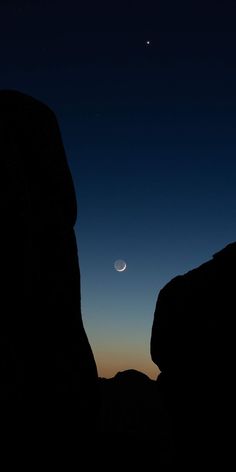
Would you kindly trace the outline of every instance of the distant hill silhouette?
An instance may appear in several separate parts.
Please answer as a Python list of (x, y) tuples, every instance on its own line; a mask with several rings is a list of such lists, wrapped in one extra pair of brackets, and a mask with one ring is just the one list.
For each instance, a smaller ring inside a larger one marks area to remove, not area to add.
[(65, 438), (75, 426), (78, 434), (85, 430), (92, 431), (96, 425), (99, 396), (96, 363), (82, 321), (80, 298), (80, 275), (76, 241), (73, 227), (77, 216), (75, 193), (56, 117), (46, 105), (31, 97), (16, 91), (1, 91), (0, 92), (1, 202), (1, 304), (0, 327), (0, 350), (1, 428), (9, 426), (13, 432), (18, 426), (22, 433), (25, 427), (34, 436), (43, 426), (43, 437), (57, 433)]
[(235, 327), (234, 329), (236, 306), (235, 283), (236, 255), (236, 242), (233, 242), (214, 255), (212, 259), (183, 275), (175, 277), (160, 291), (157, 301), (151, 335), (151, 356), (162, 372), (158, 379), (159, 391), (173, 420), (174, 440), (176, 451), (176, 459), (182, 463), (187, 462), (191, 464), (199, 462), (206, 465), (230, 462), (234, 453), (231, 430), (228, 422), (234, 418), (235, 388), (234, 389)]
[[(117, 444), (122, 445), (129, 445), (128, 454), (135, 451), (133, 458), (133, 462), (138, 464), (137, 445), (142, 446), (142, 451), (149, 451), (149, 455), (153, 453), (153, 442), (156, 444), (155, 453), (163, 464), (170, 462), (171, 454), (170, 447), (171, 443), (170, 430), (166, 413), (161, 404), (161, 398), (158, 400), (159, 395), (156, 381), (151, 379), (145, 374), (134, 369), (131, 369), (119, 372), (113, 377), (109, 379), (99, 378), (102, 405), (100, 427), (101, 437), (108, 438), (116, 438)], [(154, 430), (157, 434), (154, 438)]]

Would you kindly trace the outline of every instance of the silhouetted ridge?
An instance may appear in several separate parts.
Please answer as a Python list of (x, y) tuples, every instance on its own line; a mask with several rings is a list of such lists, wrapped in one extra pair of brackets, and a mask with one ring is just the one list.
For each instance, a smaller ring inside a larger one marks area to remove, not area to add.
[[(169, 423), (169, 419), (159, 399), (159, 394), (156, 381), (151, 379), (145, 374), (134, 369), (129, 369), (118, 373), (113, 377), (109, 379), (103, 378), (99, 378), (102, 405), (100, 421), (100, 429), (102, 436), (109, 441), (111, 437), (116, 440), (112, 449), (115, 453), (118, 444), (127, 447), (127, 453), (129, 458), (134, 454), (133, 461), (136, 465), (137, 455), (137, 446), (143, 448), (139, 451), (146, 454), (147, 447), (151, 458), (155, 452), (158, 463), (167, 464), (171, 463), (171, 452), (170, 448), (171, 442)], [(154, 443), (156, 445), (153, 450)]]
[(231, 258), (236, 259), (236, 242), (234, 242), (229, 244), (221, 250), (214, 254), (213, 257), (214, 258), (219, 257), (223, 257), (225, 260), (227, 257)]
[(16, 91), (0, 91), (1, 199), (1, 273), (0, 357), (1, 361), (0, 374), (1, 394), (4, 398), (4, 412), (8, 422), (17, 425), (17, 415), (30, 423), (32, 432), (44, 425), (44, 434), (52, 429), (63, 435), (75, 424), (78, 432), (94, 428), (98, 411), (98, 380), (95, 360), (83, 326), (80, 299), (80, 275), (74, 227), (76, 219), (76, 203), (74, 187), (56, 117), (49, 107), (31, 97)]
[(228, 425), (228, 418), (233, 417), (235, 389), (234, 385), (235, 331), (234, 327), (236, 306), (235, 288), (236, 242), (233, 242), (215, 254), (212, 259), (185, 274), (172, 279), (159, 293), (155, 311), (151, 337), (151, 355), (153, 360), (160, 368), (162, 372), (157, 381), (167, 408), (173, 419), (176, 454), (180, 461), (195, 457), (196, 461), (204, 460), (206, 464), (215, 463), (221, 460), (225, 461), (232, 455), (231, 444), (232, 440)]
[(117, 372), (115, 376), (114, 375), (114, 380), (118, 382), (129, 383), (146, 383), (152, 381), (146, 374), (135, 369), (128, 369), (126, 370)]

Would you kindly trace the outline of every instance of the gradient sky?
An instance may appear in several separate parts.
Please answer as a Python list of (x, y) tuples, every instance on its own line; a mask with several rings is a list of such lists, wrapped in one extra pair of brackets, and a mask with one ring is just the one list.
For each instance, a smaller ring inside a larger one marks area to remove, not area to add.
[[(78, 219), (75, 227), (80, 259), (83, 321), (96, 361), (100, 377), (112, 377), (117, 371), (132, 368), (140, 370), (155, 379), (158, 370), (150, 358), (150, 337), (156, 301), (160, 289), (173, 277), (198, 266), (227, 244), (235, 240), (236, 228), (235, 186), (236, 168), (236, 35), (234, 2), (158, 2), (109, 2), (109, 8), (100, 2), (89, 2), (83, 8), (78, 1), (13, 2), (9, 0), (0, 2), (0, 88), (13, 88), (32, 95), (48, 104), (57, 115), (76, 191), (78, 204)], [(125, 259), (128, 268), (122, 274), (114, 271), (114, 261), (120, 258)]]

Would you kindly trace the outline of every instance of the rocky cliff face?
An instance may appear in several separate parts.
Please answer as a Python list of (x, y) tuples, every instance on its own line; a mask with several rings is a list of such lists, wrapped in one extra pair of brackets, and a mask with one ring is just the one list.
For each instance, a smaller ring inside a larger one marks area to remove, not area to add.
[(34, 417), (34, 424), (46, 422), (49, 427), (76, 424), (77, 431), (93, 428), (98, 408), (98, 380), (95, 360), (82, 321), (80, 298), (80, 272), (74, 228), (76, 217), (76, 202), (74, 189), (57, 120), (53, 112), (45, 105), (29, 96), (13, 91), (0, 91), (1, 214), (1, 304), (0, 327), (0, 376), (1, 392), (5, 399), (5, 415), (12, 418), (24, 410), (24, 419)]
[(157, 301), (151, 335), (151, 357), (161, 370), (158, 382), (167, 406), (172, 415), (174, 424), (176, 449), (182, 458), (191, 453), (192, 458), (207, 457), (209, 462), (216, 460), (217, 454), (228, 456), (230, 445), (230, 437), (226, 419), (231, 417), (234, 406), (234, 352), (235, 348), (234, 323), (236, 309), (235, 288), (236, 243), (232, 243), (213, 256), (213, 258), (195, 269), (170, 281), (160, 292)]

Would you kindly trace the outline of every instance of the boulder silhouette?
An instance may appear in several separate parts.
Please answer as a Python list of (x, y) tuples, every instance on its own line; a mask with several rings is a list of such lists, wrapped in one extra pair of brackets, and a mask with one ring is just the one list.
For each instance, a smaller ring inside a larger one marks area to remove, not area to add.
[(190, 464), (199, 461), (206, 464), (215, 464), (221, 460), (228, 461), (233, 451), (231, 433), (228, 423), (233, 414), (234, 406), (234, 351), (235, 342), (234, 317), (236, 305), (235, 290), (236, 244), (233, 242), (214, 255), (212, 259), (183, 275), (175, 277), (160, 291), (157, 301), (154, 317), (151, 336), (151, 358), (157, 364), (161, 371), (158, 379), (159, 391), (172, 418), (173, 430), (173, 444), (176, 460), (186, 461)]
[(147, 375), (134, 369), (130, 369), (116, 373), (114, 377), (107, 379), (100, 378), (101, 399), (103, 407), (101, 413), (101, 432), (106, 433), (122, 433), (123, 437), (137, 438), (146, 437), (146, 439), (150, 438), (152, 421), (152, 414), (155, 406), (153, 400), (155, 389), (155, 381), (150, 379)]
[(113, 377), (108, 379), (104, 378), (99, 378), (101, 396), (100, 435), (103, 441), (109, 441), (109, 450), (116, 455), (119, 448), (119, 459), (124, 461), (131, 460), (132, 465), (138, 466), (143, 457), (148, 457), (152, 464), (154, 460), (159, 465), (167, 465), (172, 464), (171, 459), (171, 440), (169, 432), (168, 418), (162, 404), (159, 395), (157, 381), (150, 379), (145, 373), (132, 369), (129, 369), (119, 372)]
[(2, 414), (7, 425), (27, 424), (29, 430), (36, 431), (43, 427), (45, 433), (68, 434), (71, 427), (76, 426), (76, 431), (93, 431), (96, 425), (99, 403), (98, 378), (95, 359), (82, 322), (80, 291), (80, 274), (74, 226), (77, 215), (75, 192), (57, 120), (53, 112), (49, 107), (32, 97), (13, 90), (1, 90), (0, 95), (1, 200), (1, 304), (0, 327), (0, 378)]

